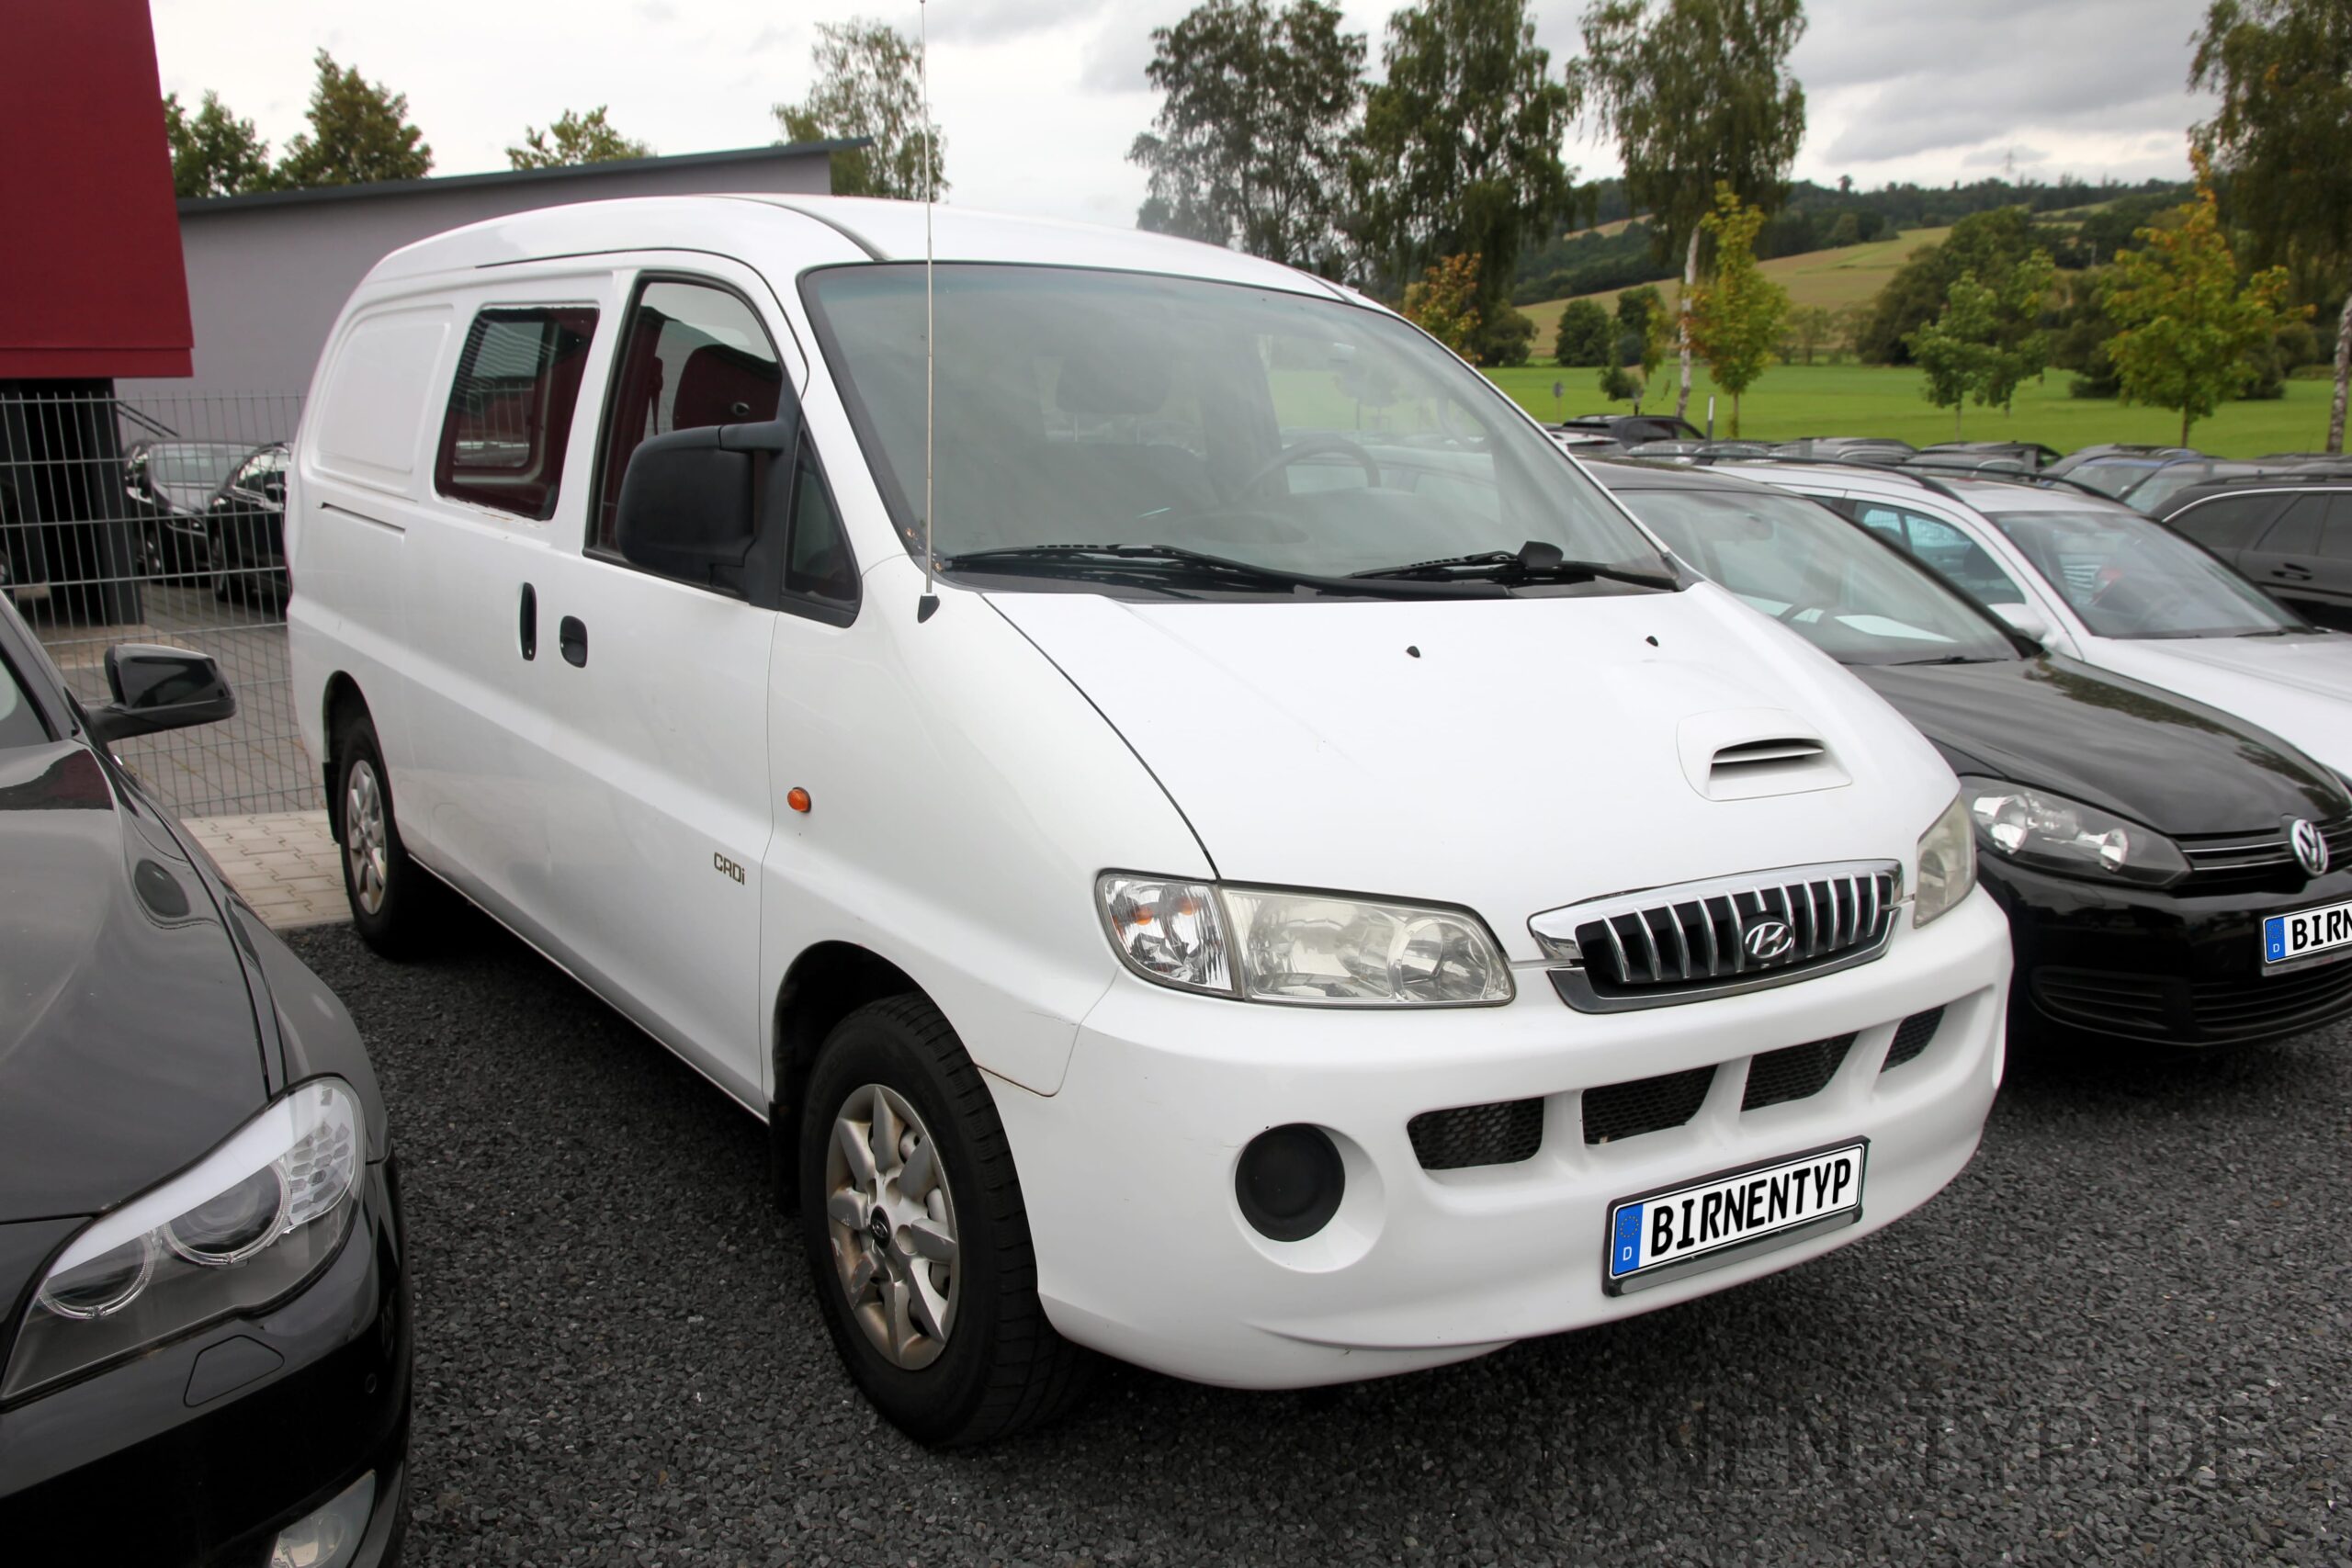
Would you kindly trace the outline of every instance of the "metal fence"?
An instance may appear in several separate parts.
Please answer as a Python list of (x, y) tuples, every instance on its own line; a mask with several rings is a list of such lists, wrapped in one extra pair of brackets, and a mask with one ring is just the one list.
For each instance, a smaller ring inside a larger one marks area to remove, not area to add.
[(165, 807), (186, 818), (311, 808), (321, 804), (318, 774), (303, 753), (290, 701), (284, 612), (282, 444), (292, 438), (301, 405), (298, 395), (116, 397), (99, 382), (0, 385), (0, 584), (86, 705), (108, 700), (105, 650), (117, 642), (160, 643), (203, 651), (214, 657), (238, 699), (238, 715), (224, 723), (126, 740), (114, 749)]

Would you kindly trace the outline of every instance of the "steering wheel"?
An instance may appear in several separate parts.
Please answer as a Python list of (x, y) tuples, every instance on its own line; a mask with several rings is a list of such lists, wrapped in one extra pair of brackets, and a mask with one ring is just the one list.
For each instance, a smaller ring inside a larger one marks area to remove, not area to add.
[(1238, 494), (1249, 495), (1273, 475), (1303, 457), (1324, 453), (1340, 453), (1352, 457), (1365, 473), (1367, 488), (1381, 489), (1381, 469), (1376, 460), (1362, 446), (1343, 437), (1331, 434), (1317, 434), (1307, 436), (1278, 452), (1274, 457), (1251, 475), (1239, 488)]

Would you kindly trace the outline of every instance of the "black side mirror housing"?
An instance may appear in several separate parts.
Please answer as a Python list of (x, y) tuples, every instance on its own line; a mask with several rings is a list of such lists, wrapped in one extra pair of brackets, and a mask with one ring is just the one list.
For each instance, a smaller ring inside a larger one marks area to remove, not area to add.
[(105, 669), (113, 702), (86, 715), (92, 733), (107, 745), (130, 737), (227, 719), (237, 712), (236, 700), (211, 656), (182, 649), (155, 645), (120, 644), (107, 649)]
[(615, 545), (625, 561), (696, 585), (744, 592), (751, 555), (758, 540), (768, 469), (792, 449), (797, 428), (793, 422), (775, 422), (689, 428), (647, 438), (633, 452), (624, 475), (615, 519)]

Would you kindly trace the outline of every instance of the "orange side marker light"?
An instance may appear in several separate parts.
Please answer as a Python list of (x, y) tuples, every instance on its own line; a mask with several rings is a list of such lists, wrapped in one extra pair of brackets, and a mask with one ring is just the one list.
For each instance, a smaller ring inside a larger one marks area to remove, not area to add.
[(798, 786), (794, 786), (786, 793), (786, 801), (789, 807), (796, 812), (805, 814), (809, 813), (812, 806), (811, 798), (808, 791)]

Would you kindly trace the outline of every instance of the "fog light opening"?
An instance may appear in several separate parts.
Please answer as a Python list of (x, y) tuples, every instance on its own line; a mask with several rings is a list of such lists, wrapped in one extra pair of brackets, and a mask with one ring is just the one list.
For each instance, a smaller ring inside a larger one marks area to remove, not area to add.
[(278, 1531), (269, 1562), (269, 1568), (338, 1568), (355, 1558), (370, 1517), (376, 1491), (376, 1477), (371, 1470), (323, 1506)]
[(1256, 1230), (1272, 1240), (1292, 1243), (1317, 1234), (1338, 1212), (1346, 1185), (1341, 1156), (1329, 1136), (1321, 1128), (1296, 1122), (1262, 1133), (1245, 1146), (1236, 1168), (1236, 1195), (1243, 1215)]

